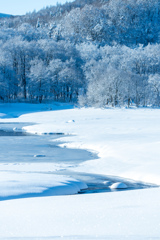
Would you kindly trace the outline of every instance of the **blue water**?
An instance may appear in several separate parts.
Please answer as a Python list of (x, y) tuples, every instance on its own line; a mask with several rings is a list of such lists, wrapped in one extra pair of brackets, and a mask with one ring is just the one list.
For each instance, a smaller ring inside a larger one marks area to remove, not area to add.
[[(23, 126), (30, 124), (26, 123), (8, 123), (0, 123), (0, 146), (6, 146), (1, 148), (0, 157), (0, 163), (5, 164), (14, 163), (33, 163), (46, 162), (62, 164), (66, 163), (66, 169), (54, 172), (52, 170), (48, 173), (44, 172), (46, 174), (53, 174), (64, 175), (72, 177), (86, 183), (89, 189), (81, 190), (80, 194), (96, 193), (105, 192), (109, 192), (113, 191), (110, 187), (113, 183), (118, 182), (123, 182), (129, 187), (126, 189), (122, 189), (125, 190), (144, 189), (145, 188), (156, 187), (155, 185), (146, 183), (138, 182), (133, 181), (128, 179), (124, 179), (114, 176), (101, 175), (95, 174), (83, 173), (71, 172), (68, 167), (73, 167), (83, 162), (88, 160), (92, 160), (98, 158), (97, 155), (85, 150), (72, 149), (62, 148), (58, 146), (58, 139), (60, 136), (63, 140), (63, 133), (53, 133), (49, 135), (39, 135), (29, 134), (21, 130)], [(48, 190), (42, 193), (38, 194), (26, 194), (17, 197), (13, 196), (9, 197), (9, 199), (22, 198), (22, 197), (47, 196), (51, 194), (52, 189), (48, 189)], [(17, 131), (12, 130), (16, 127)], [(0, 200), (6, 200), (4, 197)], [(122, 191), (120, 188), (118, 191)]]

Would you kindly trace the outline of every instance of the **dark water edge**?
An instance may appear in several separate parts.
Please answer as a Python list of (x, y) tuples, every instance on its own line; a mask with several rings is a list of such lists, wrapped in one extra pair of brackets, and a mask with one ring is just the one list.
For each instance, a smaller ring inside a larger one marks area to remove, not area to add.
[(33, 135), (25, 132), (21, 132), (11, 131), (0, 130), (0, 137), (4, 137), (17, 136), (30, 136)]
[[(50, 140), (58, 139), (60, 135), (62, 137), (65, 135), (62, 133), (52, 133), (40, 135), (31, 134), (25, 132), (21, 130), (24, 125), (32, 125), (28, 123), (0, 123), (0, 143), (6, 141), (6, 146), (9, 145), (9, 149), (6, 153), (2, 148), (1, 155), (5, 155), (4, 156), (3, 160), (0, 160), (0, 163), (14, 163), (15, 159), (14, 154), (17, 156), (16, 163), (28, 163), (41, 162), (64, 163), (70, 164), (72, 167), (85, 161), (96, 159), (98, 159), (97, 155), (85, 150), (78, 149), (74, 149), (62, 148), (58, 146), (59, 142), (55, 142)], [(86, 173), (82, 173), (70, 171), (66, 169), (55, 172), (42, 172), (45, 174), (53, 174), (62, 175), (76, 179), (83, 182), (87, 184), (88, 188), (80, 191), (78, 194), (89, 194), (106, 192), (134, 190), (158, 187), (157, 185), (147, 183), (139, 182), (114, 176)], [(0, 197), (0, 201), (15, 199), (37, 197), (54, 196), (54, 188), (49, 188), (43, 192), (39, 193), (30, 193), (18, 195), (19, 196)], [(122, 182), (127, 185), (127, 189), (111, 189), (111, 185), (118, 182)], [(24, 149), (23, 153), (18, 149)], [(15, 126), (17, 129), (13, 130)], [(38, 139), (38, 146), (37, 143), (37, 137)], [(40, 155), (36, 155), (37, 152)], [(6, 161), (4, 160), (6, 156)]]
[[(97, 193), (121, 191), (136, 190), (159, 187), (159, 186), (155, 184), (142, 182), (124, 178), (119, 177), (115, 176), (104, 175), (98, 174), (87, 173), (77, 172), (72, 172), (65, 170), (63, 171), (57, 172), (56, 174), (60, 175), (65, 175), (71, 177), (72, 177), (87, 184), (88, 188), (80, 191), (79, 194), (90, 194)], [(127, 187), (126, 189), (111, 189), (111, 185), (118, 182), (126, 183)]]

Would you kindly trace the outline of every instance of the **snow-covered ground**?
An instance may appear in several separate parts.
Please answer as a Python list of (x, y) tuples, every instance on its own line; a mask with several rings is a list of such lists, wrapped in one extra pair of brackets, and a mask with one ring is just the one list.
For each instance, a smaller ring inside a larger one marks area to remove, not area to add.
[[(4, 190), (4, 197), (7, 191), (11, 193), (22, 194), (22, 189), (27, 194), (30, 188), (35, 193), (35, 186), (37, 193), (49, 188), (58, 188), (59, 184), (66, 186), (70, 186), (70, 189), (74, 189), (83, 188), (83, 182), (76, 182), (76, 179), (65, 176), (54, 175), (50, 173), (67, 169), (71, 171), (80, 172), (102, 174), (122, 177), (155, 184), (160, 185), (160, 156), (159, 152), (160, 146), (160, 109), (104, 109), (84, 108), (80, 109), (70, 106), (56, 105), (52, 104), (48, 105), (12, 104), (0, 104), (0, 123), (21, 123), (25, 131), (38, 134), (65, 133), (67, 137), (61, 136), (57, 139), (51, 136), (50, 140), (64, 148), (68, 148), (87, 149), (92, 152), (97, 154), (99, 158), (93, 160), (76, 162), (72, 161), (71, 163), (45, 162), (45, 157), (39, 161), (17, 162), (16, 155), (11, 158), (15, 161), (5, 163), (1, 158), (0, 169), (1, 173), (0, 178), (1, 197)], [(24, 198), (0, 202), (0, 238), (5, 239), (19, 238), (20, 239), (61, 239), (136, 239), (160, 239), (160, 187), (140, 190), (93, 194), (58, 196)], [(6, 148), (9, 152), (9, 147), (4, 142), (1, 147)], [(37, 156), (44, 154), (41, 152), (36, 152)], [(20, 116), (17, 118), (10, 118), (13, 116)], [(39, 141), (37, 137), (37, 146), (39, 146)], [(20, 187), (17, 189), (17, 182)], [(51, 195), (55, 195), (53, 190)]]

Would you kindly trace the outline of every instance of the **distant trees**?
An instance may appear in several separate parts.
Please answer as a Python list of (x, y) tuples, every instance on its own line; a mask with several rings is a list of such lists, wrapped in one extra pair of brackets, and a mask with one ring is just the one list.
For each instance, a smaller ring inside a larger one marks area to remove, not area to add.
[[(84, 96), (80, 96), (80, 102), (85, 103), (90, 105), (105, 106), (120, 106), (125, 105), (129, 107), (133, 104), (137, 106), (143, 106), (154, 105), (159, 106), (159, 100), (160, 80), (159, 75), (160, 71), (159, 64), (160, 64), (158, 46), (160, 45), (149, 46), (143, 47), (141, 46), (133, 49), (119, 45), (115, 47), (108, 46), (102, 47), (97, 51), (97, 55), (94, 54), (95, 59), (89, 59), (86, 63), (84, 69), (85, 75), (88, 82), (86, 94)], [(82, 52), (82, 56), (86, 59), (86, 57)]]
[(46, 8), (38, 12), (29, 13), (24, 16), (20, 16), (4, 19), (0, 19), (0, 101), (32, 101), (40, 102), (49, 100), (69, 102), (75, 102), (79, 101), (81, 104), (101, 106), (125, 106), (130, 107), (131, 105), (142, 106), (160, 106), (160, 4), (159, 0), (102, 0), (98, 1), (94, 0), (77, 0), (73, 2)]
[(16, 99), (20, 101), (36, 101), (40, 102), (51, 99), (58, 101), (77, 101), (79, 88), (81, 88), (83, 84), (83, 72), (81, 68), (82, 63), (78, 52), (73, 44), (64, 42), (57, 42), (53, 39), (34, 41), (27, 41), (20, 37), (15, 37), (1, 44), (0, 73), (0, 100), (9, 101)]

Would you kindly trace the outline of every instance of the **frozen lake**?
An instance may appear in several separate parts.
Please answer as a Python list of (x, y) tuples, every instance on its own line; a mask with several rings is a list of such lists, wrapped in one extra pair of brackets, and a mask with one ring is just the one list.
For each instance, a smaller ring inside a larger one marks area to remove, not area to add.
[[(20, 130), (24, 125), (15, 123), (17, 124), (12, 123), (8, 124), (0, 124), (0, 146), (5, 145), (5, 148), (1, 149), (1, 153), (0, 160), (1, 163), (15, 163), (40, 162), (67, 163), (72, 164), (76, 164), (84, 161), (89, 160), (96, 158), (96, 155), (84, 150), (62, 148), (58, 147), (59, 142), (52, 141), (57, 139), (60, 135), (60, 133), (56, 134), (42, 135), (29, 134)], [(15, 131), (12, 129), (16, 129)], [(60, 136), (63, 137), (63, 135)], [(16, 160), (15, 158), (16, 155)]]
[[(70, 167), (73, 167), (85, 161), (96, 159), (97, 155), (85, 150), (78, 149), (74, 149), (62, 148), (58, 146), (58, 138), (61, 137), (63, 138), (63, 134), (59, 133), (53, 133), (40, 135), (25, 133), (27, 132), (22, 131), (22, 127), (29, 124), (11, 123), (0, 123), (0, 145), (6, 147), (1, 149), (0, 162), (3, 166), (7, 166), (9, 167), (8, 171), (14, 176), (9, 181), (14, 182), (14, 186), (6, 183), (6, 188), (14, 187), (17, 193), (17, 189), (23, 180), (24, 173), (32, 177), (34, 173), (34, 168), (30, 171), (25, 170), (25, 166), (31, 164), (40, 164), (47, 163), (58, 164), (59, 168), (55, 172), (55, 169), (50, 169), (50, 171), (43, 171), (43, 166), (38, 172), (41, 176), (41, 181), (46, 181), (46, 177), (54, 176), (56, 179), (58, 175), (59, 176), (67, 177), (76, 179), (85, 183), (89, 187), (86, 189), (78, 191), (81, 194), (95, 193), (128, 190), (141, 189), (155, 187), (155, 185), (142, 183), (124, 179), (113, 176), (108, 176), (95, 174), (79, 173), (74, 172), (69, 170)], [(30, 193), (28, 188), (24, 193), (20, 191), (19, 194), (14, 194), (10, 193), (5, 196), (0, 196), (0, 200), (6, 200), (20, 198), (37, 197), (54, 195), (54, 189), (51, 185), (46, 185), (43, 191), (32, 190)], [(22, 180), (18, 178), (14, 179), (16, 173), (17, 175), (17, 170), (12, 170), (12, 174), (9, 169), (11, 165), (22, 166), (20, 165), (25, 164), (22, 171), (18, 169), (18, 174), (22, 175)], [(110, 188), (112, 184), (117, 182), (122, 182), (127, 185), (127, 189), (114, 189), (114, 190)], [(36, 169), (34, 178), (39, 178)], [(38, 182), (34, 183), (35, 179), (32, 184), (32, 188)], [(23, 188), (23, 183), (20, 187)], [(3, 169), (0, 171), (4, 173)]]

